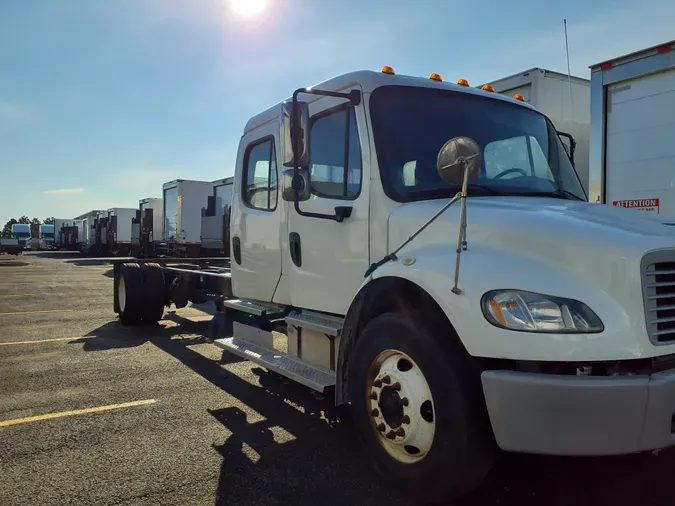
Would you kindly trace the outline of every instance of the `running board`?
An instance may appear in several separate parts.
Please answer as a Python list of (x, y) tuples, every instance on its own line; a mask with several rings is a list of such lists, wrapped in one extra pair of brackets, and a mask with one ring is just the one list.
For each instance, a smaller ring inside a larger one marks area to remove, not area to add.
[(227, 299), (222, 302), (223, 306), (228, 308), (258, 316), (267, 316), (280, 315), (284, 314), (285, 310), (284, 306), (265, 302), (240, 299)]
[(310, 365), (296, 358), (276, 350), (272, 350), (238, 338), (232, 337), (214, 340), (214, 344), (224, 350), (232, 353), (262, 366), (281, 375), (289, 378), (319, 392), (323, 392), (326, 387), (334, 386), (336, 382), (336, 373)]
[(338, 317), (305, 310), (304, 311), (294, 310), (284, 319), (289, 324), (323, 333), (330, 336), (338, 336), (342, 330), (343, 324), (343, 319)]

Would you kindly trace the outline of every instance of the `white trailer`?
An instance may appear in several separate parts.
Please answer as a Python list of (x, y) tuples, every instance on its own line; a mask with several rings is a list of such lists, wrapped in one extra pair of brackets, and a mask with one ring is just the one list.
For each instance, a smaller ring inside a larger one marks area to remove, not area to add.
[(232, 200), (234, 178), (230, 177), (213, 181), (213, 194), (208, 199), (206, 208), (202, 210), (201, 229), (201, 251), (203, 256), (229, 256), (229, 230), (230, 208)]
[(81, 225), (78, 231), (78, 248), (81, 252), (86, 254), (90, 252), (95, 242), (95, 216), (88, 216), (81, 220)]
[(54, 226), (55, 236), (54, 241), (56, 249), (64, 248), (66, 245), (66, 237), (65, 228), (73, 226), (73, 219), (54, 219)]
[[(532, 105), (549, 118), (558, 131), (572, 136), (575, 142), (574, 157), (574, 166), (588, 195), (588, 167), (590, 112), (590, 81), (579, 77), (571, 76), (540, 68), (532, 69), (488, 83), (498, 93), (508, 96), (520, 95), (526, 102)], [(571, 146), (568, 138), (563, 137), (562, 141), (570, 154)]]
[(132, 221), (135, 218), (137, 210), (133, 208), (112, 208), (107, 211), (108, 220), (107, 235), (107, 242), (110, 254), (116, 254), (129, 255), (131, 251)]
[(675, 222), (675, 40), (667, 43), (591, 66), (591, 136), (590, 165), (590, 201), (652, 213), (662, 221)]
[(164, 240), (167, 246), (167, 254), (171, 255), (195, 257), (200, 255), (201, 239), (201, 226), (202, 208), (213, 191), (213, 184), (207, 181), (185, 180), (180, 179), (165, 183), (163, 189)]

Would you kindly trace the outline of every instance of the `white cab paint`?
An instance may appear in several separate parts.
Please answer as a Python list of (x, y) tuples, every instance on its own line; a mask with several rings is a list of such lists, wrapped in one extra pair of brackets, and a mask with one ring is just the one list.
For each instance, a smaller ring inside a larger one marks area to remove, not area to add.
[[(406, 267), (400, 261), (387, 264), (376, 271), (375, 277), (390, 276), (404, 277), (424, 288), (444, 310), (470, 353), (476, 356), (531, 360), (557, 360), (564, 361), (629, 359), (675, 353), (675, 344), (656, 347), (651, 344), (646, 331), (639, 262), (646, 251), (675, 246), (675, 229), (655, 220), (637, 215), (629, 210), (576, 201), (533, 197), (482, 197), (468, 199), (468, 250), (462, 254), (459, 281), (463, 293), (459, 296), (452, 293), (459, 206), (454, 206), (402, 251), (399, 257), (407, 256), (417, 259), (412, 266)], [(501, 288), (518, 289), (579, 300), (589, 306), (603, 321), (606, 330), (596, 334), (548, 334), (508, 331), (493, 326), (481, 315), (480, 298), (488, 291)], [(408, 204), (393, 213), (389, 222), (390, 244), (395, 248), (439, 209), (443, 202), (428, 201)]]
[[(239, 148), (233, 198), (232, 235), (241, 237), (242, 265), (232, 261), (233, 290), (237, 297), (279, 302), (344, 315), (358, 291), (374, 279), (389, 276), (408, 279), (426, 291), (445, 312), (469, 352), (476, 356), (529, 360), (574, 361), (634, 359), (675, 353), (675, 344), (652, 345), (646, 331), (640, 268), (641, 259), (647, 251), (675, 247), (675, 229), (648, 215), (624, 209), (578, 201), (537, 197), (485, 197), (468, 199), (468, 250), (462, 253), (460, 275), (461, 295), (452, 294), (459, 205), (452, 207), (399, 254), (416, 260), (407, 266), (399, 261), (386, 263), (369, 279), (362, 279), (366, 267), (400, 245), (448, 200), (401, 203), (392, 201), (383, 192), (367, 108), (372, 90), (389, 84), (438, 88), (485, 96), (486, 92), (453, 84), (403, 76), (389, 76), (372, 72), (355, 72), (315, 85), (322, 89), (336, 91), (359, 86), (363, 91), (363, 104), (356, 108), (364, 174), (361, 195), (349, 204), (356, 206), (354, 216), (342, 224), (296, 216), (292, 203), (282, 201), (281, 166), (277, 163), (279, 186), (278, 204), (273, 212), (252, 209), (241, 202), (243, 157), (249, 144), (267, 136), (274, 136), (279, 155), (280, 109), (277, 105), (249, 120)], [(524, 290), (580, 300), (598, 314), (606, 329), (598, 334), (547, 334), (510, 331), (493, 327), (482, 314), (480, 299), (485, 292), (499, 288)], [(301, 232), (304, 273), (294, 267), (288, 249), (288, 232)], [(336, 201), (315, 196), (300, 205), (303, 210), (329, 213)], [(490, 97), (531, 108), (528, 104), (491, 92)], [(324, 107), (320, 100), (309, 99), (313, 114)]]
[[(370, 148), (364, 108), (360, 105), (355, 108), (362, 163), (362, 174), (361, 191), (355, 200), (347, 200), (321, 197), (314, 194), (309, 200), (300, 203), (301, 211), (333, 215), (336, 206), (352, 206), (352, 216), (341, 223), (331, 220), (299, 216), (291, 202), (289, 206), (288, 233), (294, 232), (299, 234), (301, 241), (302, 265), (298, 267), (290, 261), (290, 284), (291, 302), (293, 306), (345, 315), (350, 305), (353, 295), (363, 280), (369, 265), (368, 238), (369, 234)], [(346, 102), (344, 100), (324, 97), (311, 103), (309, 114), (313, 117)], [(352, 87), (336, 91), (349, 92)]]
[[(268, 301), (277, 300), (274, 296), (281, 274), (281, 235), (286, 236), (286, 227), (284, 222), (282, 235), (282, 211), (285, 203), (281, 198), (281, 193), (278, 189), (274, 210), (266, 210), (254, 208), (244, 202), (242, 192), (245, 185), (243, 178), (243, 169), (249, 146), (268, 139), (273, 139), (277, 182), (281, 179), (279, 137), (279, 122), (269, 121), (264, 124), (246, 133), (241, 140), (237, 157), (237, 169), (234, 183), (231, 216), (230, 247), (233, 290), (238, 297)], [(235, 238), (240, 238), (241, 264), (235, 260), (234, 245)]]

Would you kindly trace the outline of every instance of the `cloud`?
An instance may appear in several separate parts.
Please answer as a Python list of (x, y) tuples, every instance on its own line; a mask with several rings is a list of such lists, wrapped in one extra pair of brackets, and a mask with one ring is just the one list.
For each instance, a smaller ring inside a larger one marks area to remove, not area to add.
[(47, 190), (43, 192), (44, 194), (57, 195), (69, 195), (80, 194), (84, 192), (84, 188), (71, 188), (67, 189), (59, 189)]

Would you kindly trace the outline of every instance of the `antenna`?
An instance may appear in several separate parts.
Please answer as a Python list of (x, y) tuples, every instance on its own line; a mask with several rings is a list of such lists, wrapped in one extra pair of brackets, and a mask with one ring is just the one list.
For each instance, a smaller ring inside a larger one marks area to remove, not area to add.
[(576, 137), (575, 126), (575, 121), (573, 97), (572, 92), (571, 73), (570, 66), (569, 49), (568, 42), (567, 23), (565, 17), (564, 22), (565, 43), (568, 75), (569, 94), (570, 102), (570, 111), (572, 126), (572, 137), (575, 138)]

